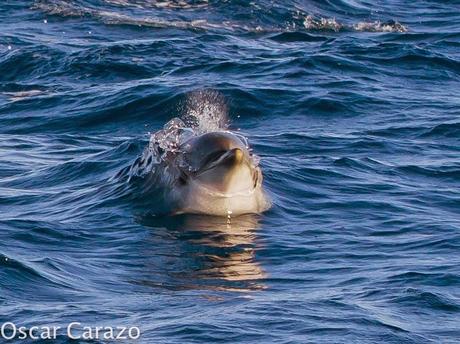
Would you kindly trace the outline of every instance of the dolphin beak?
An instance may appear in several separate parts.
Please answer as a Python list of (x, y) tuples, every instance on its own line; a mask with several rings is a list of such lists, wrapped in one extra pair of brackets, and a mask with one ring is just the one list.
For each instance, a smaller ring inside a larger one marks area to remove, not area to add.
[(238, 148), (234, 148), (224, 153), (218, 158), (211, 162), (205, 165), (196, 175), (199, 175), (205, 172), (218, 167), (224, 167), (228, 169), (232, 169), (232, 168), (243, 164), (246, 159), (245, 155), (242, 149)]
[(244, 152), (239, 148), (235, 148), (230, 150), (222, 156), (222, 158), (217, 161), (217, 164), (224, 164), (228, 166), (233, 166), (241, 164), (244, 160)]

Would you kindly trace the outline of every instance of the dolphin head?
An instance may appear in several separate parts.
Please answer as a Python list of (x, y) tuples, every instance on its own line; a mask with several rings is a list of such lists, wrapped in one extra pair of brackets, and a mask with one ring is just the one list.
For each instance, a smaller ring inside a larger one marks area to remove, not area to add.
[(181, 177), (181, 182), (185, 184), (192, 183), (213, 193), (229, 196), (241, 193), (250, 192), (259, 186), (261, 181), (261, 170), (255, 163), (245, 143), (236, 135), (229, 132), (211, 132), (193, 138), (183, 145), (183, 156), (185, 164), (190, 168)]

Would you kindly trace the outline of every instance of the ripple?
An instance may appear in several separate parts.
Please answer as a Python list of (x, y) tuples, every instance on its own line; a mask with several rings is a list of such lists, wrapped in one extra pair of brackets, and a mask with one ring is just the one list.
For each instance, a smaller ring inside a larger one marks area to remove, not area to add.
[(460, 304), (455, 300), (446, 296), (437, 294), (432, 292), (422, 290), (413, 288), (409, 288), (405, 291), (404, 296), (401, 296), (393, 301), (404, 306), (424, 306), (433, 309), (441, 311), (455, 312), (456, 313), (460, 311)]
[(437, 125), (427, 132), (421, 135), (421, 137), (438, 137), (459, 138), (460, 136), (460, 122), (456, 122), (452, 123), (444, 123)]
[[(37, 0), (4, 2), (0, 7), (3, 28), (0, 43), (0, 277), (2, 320), (23, 325), (81, 323), (141, 326), (143, 343), (168, 342), (304, 342), (377, 342), (432, 343), (458, 342), (460, 305), (458, 298), (459, 206), (458, 113), (460, 18), (453, 1), (437, 2), (378, 1), (246, 1)], [(157, 132), (166, 122), (187, 112), (187, 95), (203, 88), (224, 94), (232, 130), (248, 137), (261, 161), (266, 186), (275, 206), (257, 218), (165, 217), (148, 215), (161, 204), (161, 195), (149, 192), (154, 184), (127, 183), (127, 170), (148, 142), (151, 132)]]

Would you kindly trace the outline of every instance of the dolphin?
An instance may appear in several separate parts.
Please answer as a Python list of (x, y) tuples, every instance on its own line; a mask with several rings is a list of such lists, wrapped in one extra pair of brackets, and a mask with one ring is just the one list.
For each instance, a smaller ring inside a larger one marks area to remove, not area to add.
[[(147, 257), (141, 276), (132, 278), (139, 284), (155, 287), (184, 290), (206, 289), (207, 290), (245, 292), (268, 289), (265, 280), (268, 275), (258, 260), (256, 253), (261, 244), (257, 239), (257, 231), (260, 227), (260, 215), (254, 214), (243, 215), (229, 219), (225, 217), (193, 214), (186, 214), (175, 216), (152, 216), (145, 214), (136, 219), (144, 226), (152, 228), (151, 235), (144, 238), (151, 244), (143, 246), (147, 252), (142, 252), (141, 257)], [(160, 269), (158, 267), (166, 254), (171, 264), (162, 265)], [(155, 247), (161, 255), (152, 254), (151, 247)], [(187, 260), (183, 259), (184, 251), (187, 256)]]
[(180, 173), (174, 188), (174, 192), (177, 203), (176, 213), (193, 213), (226, 216), (239, 215), (249, 213), (259, 213), (269, 208), (269, 203), (262, 186), (262, 172), (256, 161), (246, 145), (238, 136), (229, 131), (209, 132), (192, 138), (181, 145), (180, 149), (184, 168), (179, 166)]
[[(143, 154), (131, 168), (130, 175), (141, 176), (143, 181), (143, 189), (155, 197), (155, 205), (159, 207), (162, 203), (162, 211), (173, 215), (182, 214), (202, 214), (228, 217), (253, 213), (260, 213), (268, 209), (271, 203), (263, 188), (263, 178), (261, 169), (258, 163), (258, 159), (250, 150), (245, 137), (227, 130), (220, 130), (200, 133), (186, 127), (181, 120), (176, 118), (170, 121), (165, 128), (152, 135), (149, 146), (145, 149)], [(152, 199), (150, 195), (142, 199)]]

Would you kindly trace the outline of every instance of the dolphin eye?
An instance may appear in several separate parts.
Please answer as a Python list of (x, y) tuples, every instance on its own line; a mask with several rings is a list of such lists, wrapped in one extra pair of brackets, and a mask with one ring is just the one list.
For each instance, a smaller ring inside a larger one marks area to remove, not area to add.
[(187, 182), (188, 177), (187, 176), (183, 171), (181, 171), (179, 176), (178, 179), (178, 183), (181, 185), (185, 185)]

